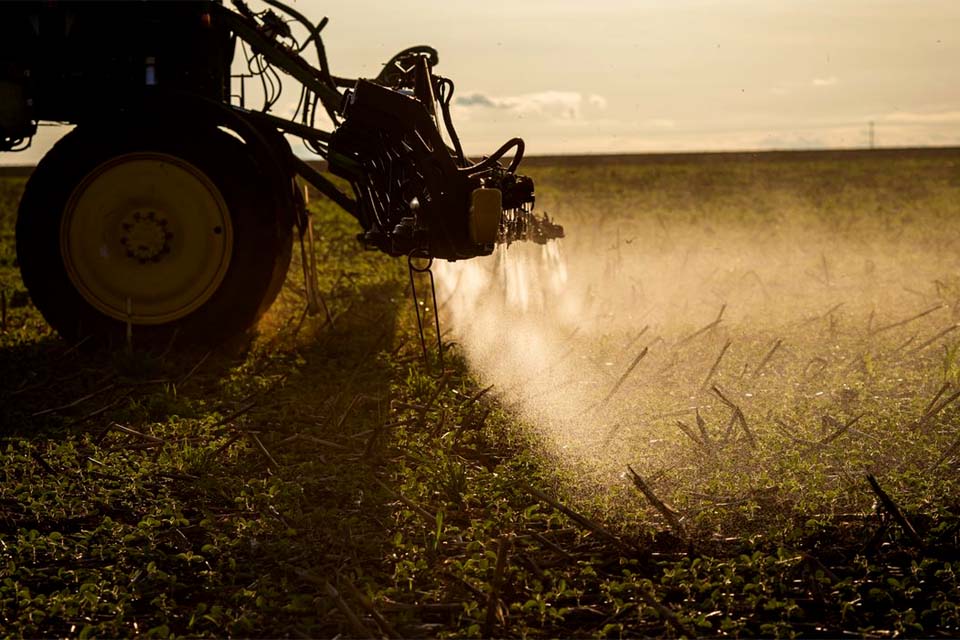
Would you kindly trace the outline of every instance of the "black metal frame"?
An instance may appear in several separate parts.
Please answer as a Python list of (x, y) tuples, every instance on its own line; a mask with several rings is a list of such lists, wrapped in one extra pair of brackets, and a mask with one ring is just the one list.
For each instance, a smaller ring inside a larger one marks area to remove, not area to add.
[[(331, 172), (349, 182), (354, 194), (346, 194), (320, 172), (293, 155), (285, 143), (282, 152), (290, 169), (358, 219), (364, 231), (357, 237), (367, 245), (394, 256), (411, 255), (457, 259), (489, 254), (496, 243), (530, 239), (541, 242), (564, 235), (561, 227), (533, 214), (534, 194), (533, 181), (515, 173), (524, 151), (523, 141), (514, 138), (482, 162), (472, 163), (464, 154), (450, 116), (453, 82), (432, 73), (439, 57), (431, 47), (412, 47), (394, 56), (375, 80), (352, 80), (331, 75), (320, 33), (327, 19), (315, 25), (279, 0), (262, 1), (303, 25), (309, 35), (302, 44), (296, 42), (286, 21), (271, 10), (254, 12), (241, 0), (233, 0), (234, 10), (214, 1), (120, 3), (85, 0), (52, 4), (36, 1), (2, 9), (21, 25), (11, 28), (9, 48), (0, 47), (0, 107), (12, 105), (16, 122), (5, 129), (0, 119), (0, 149), (11, 149), (35, 132), (38, 119), (105, 122), (119, 114), (135, 114), (155, 97), (185, 96), (220, 105), (231, 117), (271, 137), (278, 132), (295, 136), (328, 161)], [(230, 66), (237, 38), (250, 48), (261, 81), (281, 83), (274, 66), (300, 83), (300, 122), (270, 114), (271, 98), (259, 112), (230, 104)], [(497, 189), (502, 195), (502, 215), (496, 240), (475, 241), (470, 234), (471, 196), (476, 189)], [(314, 127), (317, 109), (323, 108), (335, 125), (333, 133)], [(141, 74), (151, 65), (157, 64), (158, 86), (150, 86)], [(62, 38), (48, 42), (48, 22), (63, 28)], [(317, 64), (310, 64), (300, 53), (311, 46), (316, 52)], [(113, 49), (109, 38), (124, 38), (128, 49)], [(81, 36), (70, 32), (74, 16), (82, 22)], [(44, 29), (35, 28), (31, 15), (44, 15)], [(81, 95), (78, 75), (95, 90)], [(507, 167), (499, 161), (512, 148), (515, 155)], [(439, 128), (442, 121), (453, 147), (446, 145)]]

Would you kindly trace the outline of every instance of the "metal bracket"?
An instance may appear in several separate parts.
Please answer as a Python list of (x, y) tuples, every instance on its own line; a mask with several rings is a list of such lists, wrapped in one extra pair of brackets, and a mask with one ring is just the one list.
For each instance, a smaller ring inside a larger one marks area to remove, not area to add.
[(302, 201), (302, 215), (297, 217), (297, 225), (299, 229), (299, 240), (301, 252), (301, 261), (304, 277), (304, 284), (307, 302), (307, 311), (309, 315), (316, 315), (322, 308), (330, 325), (333, 326), (333, 318), (325, 301), (319, 292), (316, 258), (316, 250), (313, 229), (313, 217), (307, 206), (309, 202), (309, 193), (308, 188), (304, 186)]
[[(437, 345), (438, 360), (441, 376), (444, 370), (443, 348), (440, 328), (435, 281), (432, 270), (433, 256), (419, 255), (415, 252), (408, 255), (408, 267), (412, 296), (417, 319), (419, 337), (427, 370), (432, 376), (424, 332), (423, 322), (420, 311), (420, 306), (415, 281), (415, 273), (426, 273), (429, 277), (434, 316)], [(414, 260), (426, 260), (426, 266), (419, 266), (415, 264)]]

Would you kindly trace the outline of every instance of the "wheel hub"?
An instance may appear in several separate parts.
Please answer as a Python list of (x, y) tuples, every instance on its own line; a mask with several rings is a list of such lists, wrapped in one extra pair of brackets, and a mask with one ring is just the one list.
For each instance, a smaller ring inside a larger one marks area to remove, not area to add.
[(144, 213), (138, 210), (134, 212), (121, 223), (122, 234), (119, 243), (125, 247), (127, 257), (137, 260), (141, 265), (150, 262), (158, 262), (170, 252), (173, 233), (169, 231), (167, 219), (154, 211), (150, 210)]

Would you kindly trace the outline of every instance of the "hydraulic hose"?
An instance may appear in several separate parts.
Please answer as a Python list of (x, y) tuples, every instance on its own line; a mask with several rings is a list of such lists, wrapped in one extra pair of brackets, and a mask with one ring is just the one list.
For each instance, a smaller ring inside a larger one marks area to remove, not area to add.
[(513, 138), (505, 143), (490, 156), (482, 161), (473, 165), (459, 169), (460, 172), (469, 175), (488, 169), (497, 164), (499, 159), (505, 155), (507, 151), (514, 147), (517, 149), (507, 171), (511, 173), (517, 169), (523, 157), (525, 146), (524, 141), (520, 138)]

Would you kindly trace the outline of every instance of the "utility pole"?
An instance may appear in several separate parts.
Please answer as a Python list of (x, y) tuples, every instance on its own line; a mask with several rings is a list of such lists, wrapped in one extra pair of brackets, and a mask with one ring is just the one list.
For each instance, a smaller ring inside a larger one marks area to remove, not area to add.
[(869, 149), (875, 149), (875, 125), (874, 121), (869, 121)]

